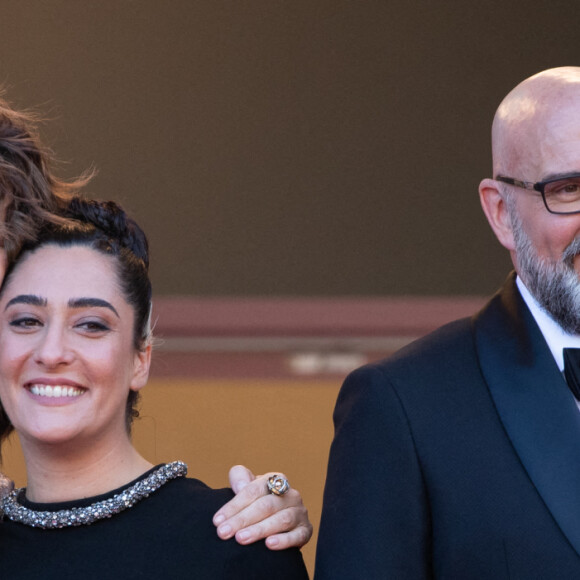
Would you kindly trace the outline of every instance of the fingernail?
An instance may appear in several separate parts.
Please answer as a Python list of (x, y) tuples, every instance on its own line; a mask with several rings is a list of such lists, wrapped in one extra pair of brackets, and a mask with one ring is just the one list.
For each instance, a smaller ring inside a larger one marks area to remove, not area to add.
[(228, 524), (221, 526), (218, 528), (218, 532), (221, 537), (228, 538), (232, 535), (232, 527)]
[(279, 542), (279, 538), (276, 537), (266, 538), (266, 543), (268, 547), (274, 547), (278, 546)]
[(214, 516), (214, 525), (218, 526), (226, 520), (225, 515), (221, 514)]
[(241, 530), (237, 535), (237, 539), (243, 542), (244, 542), (250, 539), (251, 538), (251, 534), (250, 532), (246, 530)]

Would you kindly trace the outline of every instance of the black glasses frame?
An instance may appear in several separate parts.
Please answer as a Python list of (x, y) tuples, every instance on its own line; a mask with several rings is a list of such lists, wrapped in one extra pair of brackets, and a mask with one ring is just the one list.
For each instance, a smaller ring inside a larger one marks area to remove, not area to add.
[(558, 215), (571, 215), (580, 213), (580, 209), (578, 210), (566, 212), (567, 211), (553, 211), (548, 205), (545, 195), (545, 188), (548, 184), (563, 180), (570, 178), (580, 178), (580, 173), (574, 173), (538, 182), (528, 182), (500, 175), (496, 176), (495, 180), (528, 190), (535, 190), (541, 194), (544, 205), (548, 212)]

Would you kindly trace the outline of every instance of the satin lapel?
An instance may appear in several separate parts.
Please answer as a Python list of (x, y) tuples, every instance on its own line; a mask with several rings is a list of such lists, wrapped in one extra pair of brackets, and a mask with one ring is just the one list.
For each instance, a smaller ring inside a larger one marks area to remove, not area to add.
[(503, 288), (474, 320), (475, 338), (483, 373), (503, 424), (529, 476), (560, 527), (580, 555), (580, 414), (573, 398), (530, 312), (520, 296), (513, 275)]

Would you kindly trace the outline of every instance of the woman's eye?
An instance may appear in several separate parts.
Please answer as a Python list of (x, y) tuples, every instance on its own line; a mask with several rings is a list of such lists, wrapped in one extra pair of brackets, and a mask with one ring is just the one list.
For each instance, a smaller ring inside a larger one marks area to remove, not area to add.
[(41, 326), (41, 323), (38, 319), (30, 317), (21, 317), (13, 320), (9, 323), (11, 327), (18, 329), (26, 330), (33, 329), (37, 327)]
[(84, 321), (77, 324), (77, 328), (81, 328), (89, 333), (98, 333), (108, 331), (109, 327), (105, 323), (97, 321)]

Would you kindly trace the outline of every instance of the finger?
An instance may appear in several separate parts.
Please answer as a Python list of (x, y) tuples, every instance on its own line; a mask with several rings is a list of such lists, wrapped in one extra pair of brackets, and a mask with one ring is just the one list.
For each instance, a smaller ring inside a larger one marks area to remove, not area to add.
[[(233, 498), (226, 504), (219, 509), (214, 516), (213, 521), (215, 526), (224, 526), (225, 521), (230, 526), (234, 523), (230, 520), (257, 502), (265, 497), (268, 493), (265, 481), (264, 476), (260, 477), (249, 483)], [(233, 531), (223, 529), (220, 531), (228, 535), (224, 537), (230, 537), (241, 528), (255, 522), (245, 519), (241, 519), (242, 524), (234, 528)], [(261, 519), (271, 514), (265, 513)], [(262, 510), (258, 508), (258, 516)], [(249, 517), (247, 513), (245, 517)], [(223, 537), (221, 532), (219, 535)]]
[(256, 479), (254, 475), (251, 470), (242, 465), (236, 465), (230, 469), (229, 474), (229, 478), (230, 486), (236, 494), (240, 492), (246, 485)]
[(309, 522), (308, 526), (301, 526), (285, 533), (276, 534), (267, 538), (265, 542), (267, 547), (272, 550), (284, 550), (293, 547), (301, 548), (303, 546), (311, 539), (313, 532), (312, 526)]
[[(277, 496), (269, 494), (257, 499), (218, 526), (218, 536), (223, 539), (228, 539), (241, 530), (255, 525), (268, 526), (262, 532), (260, 528), (254, 528), (248, 541), (250, 543), (259, 539), (288, 529), (287, 513), (280, 518), (268, 519), (277, 514), (289, 508), (295, 508), (294, 514), (299, 517), (306, 512), (301, 500), (300, 494), (296, 491), (291, 490), (283, 496)], [(294, 526), (308, 521), (306, 515), (302, 515), (303, 520), (294, 520), (290, 523)]]
[[(243, 466), (237, 466), (230, 471), (230, 473), (235, 469), (237, 473), (243, 473), (243, 470), (254, 479), (242, 485), (242, 489), (239, 490), (236, 496), (216, 512), (214, 519), (214, 524), (217, 525), (239, 513), (255, 502), (270, 494), (266, 482), (268, 478), (274, 472), (258, 476), (255, 476)], [(295, 504), (302, 503), (299, 492), (296, 499), (296, 491), (293, 496)], [(292, 502), (286, 502), (285, 506), (292, 505)], [(282, 473), (281, 477), (285, 477)]]
[(284, 533), (294, 529), (302, 523), (305, 518), (307, 522), (307, 516), (304, 515), (306, 511), (304, 507), (300, 508), (292, 507), (273, 512), (271, 516), (265, 518), (253, 524), (247, 526), (243, 528), (235, 534), (236, 540), (242, 544), (248, 544), (274, 535), (280, 533)]

